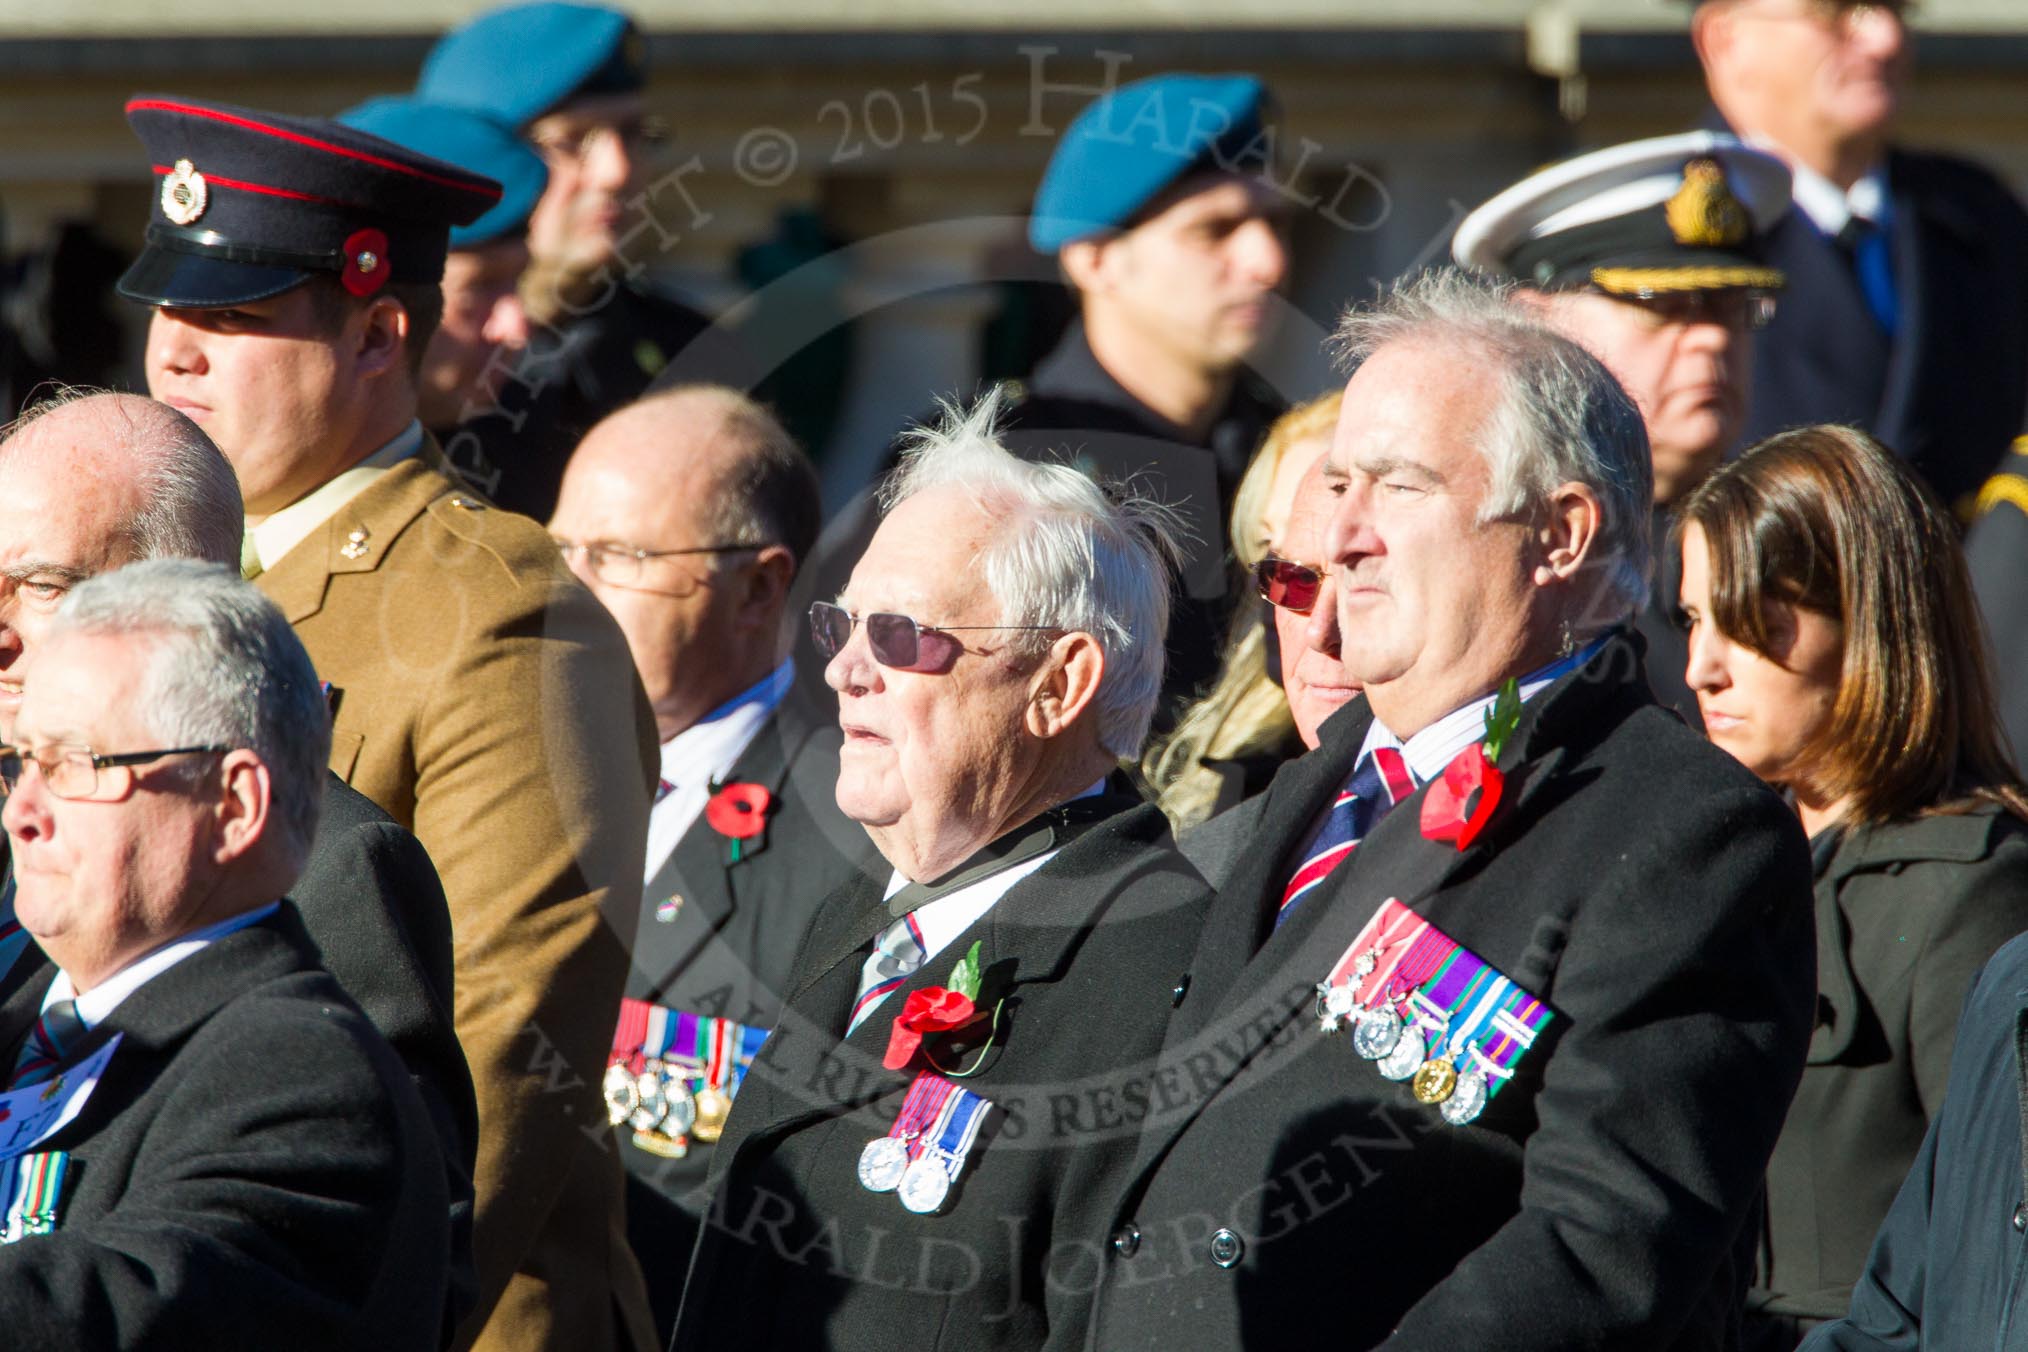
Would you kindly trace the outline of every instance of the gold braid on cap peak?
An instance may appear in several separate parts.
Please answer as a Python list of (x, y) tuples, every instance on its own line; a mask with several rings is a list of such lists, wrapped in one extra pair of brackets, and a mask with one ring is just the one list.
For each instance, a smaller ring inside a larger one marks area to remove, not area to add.
[(1746, 241), (1752, 229), (1747, 210), (1731, 190), (1716, 159), (1697, 158), (1684, 165), (1682, 186), (1666, 201), (1665, 218), (1678, 244), (1696, 247), (1731, 247)]
[(1637, 296), (1690, 291), (1749, 287), (1761, 289), (1778, 289), (1786, 285), (1786, 275), (1774, 268), (1736, 265), (1646, 268), (1593, 268), (1591, 282), (1602, 290), (1616, 294)]

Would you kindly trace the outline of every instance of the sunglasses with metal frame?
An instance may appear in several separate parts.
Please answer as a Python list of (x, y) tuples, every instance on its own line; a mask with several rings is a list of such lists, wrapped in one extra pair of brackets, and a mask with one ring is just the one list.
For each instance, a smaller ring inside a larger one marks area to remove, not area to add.
[(1320, 568), (1270, 556), (1256, 563), (1252, 570), (1258, 594), (1272, 605), (1299, 614), (1308, 614), (1315, 604), (1321, 589), (1323, 574)]
[(881, 665), (898, 670), (921, 672), (940, 672), (947, 669), (963, 649), (955, 633), (991, 630), (1057, 632), (1056, 626), (995, 625), (927, 626), (902, 613), (878, 612), (856, 616), (833, 603), (814, 602), (808, 611), (814, 643), (827, 662), (848, 644), (854, 624), (864, 625), (873, 659)]

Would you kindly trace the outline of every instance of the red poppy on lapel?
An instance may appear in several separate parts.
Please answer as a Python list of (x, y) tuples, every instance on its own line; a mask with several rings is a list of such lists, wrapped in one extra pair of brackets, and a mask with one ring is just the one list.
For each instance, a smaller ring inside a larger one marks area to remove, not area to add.
[(1423, 836), (1434, 841), (1453, 843), (1459, 851), (1468, 848), (1486, 824), (1501, 799), (1504, 776), (1486, 757), (1482, 745), (1474, 743), (1447, 765), (1441, 777), (1428, 786), (1421, 809), (1420, 824)]
[(764, 785), (745, 782), (736, 782), (722, 786), (708, 800), (705, 811), (708, 824), (722, 835), (738, 840), (749, 839), (760, 834), (765, 828), (766, 815), (773, 797)]
[(1495, 763), (1518, 724), (1521, 704), (1517, 683), (1512, 678), (1504, 683), (1485, 715), (1485, 740), (1467, 747), (1446, 766), (1440, 778), (1427, 785), (1418, 820), (1422, 834), (1432, 841), (1452, 844), (1460, 851), (1469, 848), (1491, 818), (1501, 799), (1505, 777)]
[(902, 1010), (891, 1026), (889, 1044), (883, 1057), (883, 1065), (890, 1070), (904, 1070), (915, 1057), (924, 1038), (955, 1032), (976, 1022), (981, 1016), (972, 998), (949, 988), (939, 986), (920, 989), (909, 994)]

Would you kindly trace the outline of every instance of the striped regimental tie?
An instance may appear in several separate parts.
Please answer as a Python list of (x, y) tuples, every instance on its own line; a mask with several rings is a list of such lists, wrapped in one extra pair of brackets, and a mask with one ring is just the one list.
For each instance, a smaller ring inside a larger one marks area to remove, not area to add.
[(1296, 904), (1315, 890), (1397, 802), (1413, 793), (1416, 786), (1399, 749), (1379, 746), (1363, 757), (1334, 801), (1327, 816), (1287, 884), (1275, 921), (1277, 928), (1290, 917)]
[(853, 1004), (847, 1030), (848, 1037), (865, 1019), (885, 996), (897, 988), (923, 964), (926, 954), (921, 932), (912, 911), (886, 927), (876, 940), (874, 951), (864, 963), (858, 992)]
[(44, 1010), (30, 1030), (14, 1065), (8, 1088), (12, 1090), (34, 1085), (50, 1078), (62, 1062), (66, 1050), (75, 1044), (86, 1030), (77, 1013), (73, 999), (54, 1002)]

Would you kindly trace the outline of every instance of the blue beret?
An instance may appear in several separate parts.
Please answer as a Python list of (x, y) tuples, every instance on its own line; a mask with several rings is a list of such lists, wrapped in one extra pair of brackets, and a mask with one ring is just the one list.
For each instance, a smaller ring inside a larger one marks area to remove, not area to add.
[(1071, 241), (1125, 225), (1148, 202), (1183, 176), (1202, 167), (1231, 167), (1241, 156), (1262, 157), (1259, 145), (1269, 97), (1261, 80), (1245, 75), (1211, 76), (1177, 74), (1150, 78), (1117, 88), (1085, 109), (1066, 130), (1037, 190), (1029, 227), (1030, 244), (1041, 253), (1052, 254)]
[(281, 294), (320, 273), (333, 274), (352, 295), (369, 296), (388, 283), (440, 281), (451, 228), (471, 223), (496, 205), (503, 193), (496, 182), (337, 122), (144, 94), (127, 103), (127, 119), (144, 145), (158, 182), (143, 252), (117, 284), (121, 295), (150, 305), (219, 308)]
[(645, 42), (625, 13), (599, 6), (544, 1), (486, 12), (438, 41), (426, 59), (414, 93), (419, 100), (477, 111), (518, 131), (577, 96), (639, 92), (645, 81)]
[(385, 97), (369, 101), (339, 114), (339, 121), (423, 154), (495, 180), (503, 189), (499, 203), (472, 222), (450, 230), (450, 249), (471, 249), (522, 230), (547, 183), (548, 171), (541, 157), (527, 143), (495, 122), (464, 110), (426, 103), (410, 97)]

